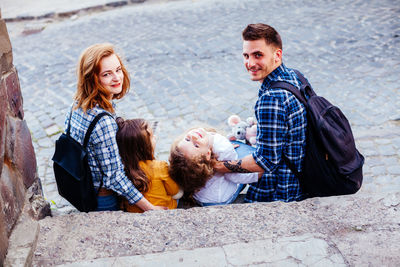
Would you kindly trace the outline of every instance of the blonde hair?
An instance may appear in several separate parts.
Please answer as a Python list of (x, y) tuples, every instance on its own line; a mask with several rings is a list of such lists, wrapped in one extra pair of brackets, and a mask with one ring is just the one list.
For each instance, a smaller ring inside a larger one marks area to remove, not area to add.
[(105, 57), (116, 55), (121, 65), (121, 68), (124, 76), (123, 80), (122, 91), (118, 94), (114, 95), (112, 99), (120, 99), (130, 90), (130, 79), (129, 74), (124, 65), (120, 57), (115, 52), (113, 45), (108, 43), (102, 43), (93, 45), (85, 49), (81, 54), (77, 68), (77, 74), (78, 78), (77, 89), (74, 99), (78, 102), (75, 108), (82, 108), (85, 112), (89, 109), (91, 109), (98, 105), (102, 108), (110, 112), (114, 113), (114, 109), (111, 102), (107, 96), (107, 90), (100, 84), (98, 76), (100, 69), (100, 61)]

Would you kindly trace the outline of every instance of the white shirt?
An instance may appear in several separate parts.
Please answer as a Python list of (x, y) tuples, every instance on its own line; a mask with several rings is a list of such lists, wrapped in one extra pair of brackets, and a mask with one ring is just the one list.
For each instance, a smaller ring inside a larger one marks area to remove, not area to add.
[[(194, 194), (194, 198), (198, 201), (204, 203), (217, 203), (226, 202), (236, 191), (240, 183), (241, 184), (246, 184), (256, 182), (258, 181), (258, 173), (216, 173), (210, 178), (206, 184), (201, 190)], [(227, 138), (217, 133), (208, 133), (214, 135), (214, 138), (212, 146), (212, 150), (216, 157), (218, 161), (233, 160), (237, 160), (238, 156), (233, 146)]]

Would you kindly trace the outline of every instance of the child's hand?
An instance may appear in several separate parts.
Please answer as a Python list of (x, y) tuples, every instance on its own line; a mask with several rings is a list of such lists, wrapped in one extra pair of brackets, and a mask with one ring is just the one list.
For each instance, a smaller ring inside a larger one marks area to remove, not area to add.
[(238, 144), (233, 144), (234, 149), (235, 149), (241, 145)]

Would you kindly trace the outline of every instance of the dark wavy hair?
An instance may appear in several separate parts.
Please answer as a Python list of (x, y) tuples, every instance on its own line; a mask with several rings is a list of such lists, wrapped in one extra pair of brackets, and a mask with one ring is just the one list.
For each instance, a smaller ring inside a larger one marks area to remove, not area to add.
[(126, 175), (140, 192), (148, 192), (150, 181), (139, 165), (139, 161), (153, 160), (155, 159), (154, 154), (154, 148), (151, 139), (151, 134), (149, 125), (147, 121), (143, 119), (136, 119), (124, 120), (122, 117), (117, 118), (118, 130), (116, 136), (120, 156), (124, 165)]
[(261, 39), (264, 39), (267, 44), (268, 45), (272, 45), (276, 47), (277, 48), (282, 49), (282, 41), (279, 33), (272, 27), (268, 25), (262, 23), (259, 23), (255, 24), (250, 24), (243, 30), (242, 34), (243, 40), (248, 41), (253, 41)]
[(211, 160), (207, 159), (205, 155), (198, 157), (190, 158), (185, 156), (179, 149), (177, 145), (183, 137), (180, 137), (176, 140), (175, 140), (171, 147), (169, 159), (169, 174), (172, 179), (177, 183), (184, 192), (184, 198), (194, 203), (193, 195), (206, 185), (207, 181), (211, 178), (214, 173), (213, 168), (216, 162), (215, 157), (213, 153), (211, 155)]

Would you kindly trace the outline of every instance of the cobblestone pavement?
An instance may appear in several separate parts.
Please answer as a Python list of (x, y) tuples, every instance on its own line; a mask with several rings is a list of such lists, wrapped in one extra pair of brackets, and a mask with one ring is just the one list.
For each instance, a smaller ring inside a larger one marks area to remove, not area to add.
[(317, 92), (341, 108), (351, 122), (360, 151), (366, 156), (364, 185), (359, 194), (396, 191), (400, 190), (400, 97), (398, 80), (400, 76), (400, 1), (386, 0), (290, 1), (239, 0), (165, 1), (159, 4), (130, 6), (49, 24), (42, 32), (30, 35), (11, 35), (15, 65), (18, 70), (24, 100), (25, 118), (32, 133), (37, 158), (39, 175), (43, 182), (45, 197), (51, 202), (54, 212), (64, 213), (71, 211), (71, 207), (58, 195), (53, 173), (51, 157), (54, 151), (54, 143), (62, 130), (67, 107), (71, 104), (76, 85), (75, 66), (82, 50), (93, 43), (112, 42), (122, 54), (132, 77), (132, 90), (124, 99), (117, 103), (117, 114), (127, 118), (140, 117), (153, 121), (159, 121), (157, 153), (159, 158), (166, 160), (172, 140), (185, 129), (192, 125), (207, 124), (222, 130), (228, 130), (226, 120), (230, 114), (238, 114), (243, 118), (251, 115), (260, 83), (251, 82), (243, 66), (241, 52), (242, 47), (241, 32), (248, 23), (262, 22), (273, 25), (282, 35), (284, 46), (284, 62), (287, 66), (298, 68), (307, 76)]

